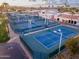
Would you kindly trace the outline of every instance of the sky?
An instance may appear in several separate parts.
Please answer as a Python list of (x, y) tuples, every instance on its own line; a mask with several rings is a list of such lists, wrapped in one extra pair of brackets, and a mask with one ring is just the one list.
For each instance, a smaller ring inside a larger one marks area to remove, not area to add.
[(37, 0), (35, 3), (35, 0), (31, 1), (32, 0), (0, 0), (0, 3), (6, 2), (10, 4), (11, 5), (23, 6), (36, 4), (44, 4), (45, 2), (44, 0), (42, 3), (42, 0)]
[[(11, 5), (24, 6), (32, 5), (37, 4), (45, 4), (47, 1), (47, 0), (0, 0), (0, 3), (6, 2), (10, 4)], [(61, 4), (65, 2), (66, 0), (48, 0), (48, 2), (49, 3), (51, 3), (50, 1), (53, 1), (51, 2), (55, 4)], [(71, 4), (75, 4), (74, 3), (79, 5), (79, 0), (67, 0), (70, 5)]]

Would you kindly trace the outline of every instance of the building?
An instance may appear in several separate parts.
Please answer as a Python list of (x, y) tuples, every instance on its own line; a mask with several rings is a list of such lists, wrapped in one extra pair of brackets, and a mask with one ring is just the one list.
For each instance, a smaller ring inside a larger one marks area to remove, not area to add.
[(53, 18), (56, 14), (57, 15), (58, 10), (56, 9), (48, 9), (46, 10), (40, 10), (39, 15), (39, 16), (49, 19), (53, 19), (51, 20), (55, 19)]
[(65, 13), (59, 13), (57, 16), (56, 14), (54, 18), (58, 21), (71, 24), (79, 25), (79, 14), (75, 14)]

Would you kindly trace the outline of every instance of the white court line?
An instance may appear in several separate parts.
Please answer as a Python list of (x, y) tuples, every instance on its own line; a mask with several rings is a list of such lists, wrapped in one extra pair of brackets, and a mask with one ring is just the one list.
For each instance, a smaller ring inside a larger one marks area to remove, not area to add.
[(28, 35), (40, 32), (50, 29), (60, 26), (62, 25), (58, 25), (53, 27), (43, 29), (41, 30), (36, 31), (28, 33), (23, 34), (25, 35)]

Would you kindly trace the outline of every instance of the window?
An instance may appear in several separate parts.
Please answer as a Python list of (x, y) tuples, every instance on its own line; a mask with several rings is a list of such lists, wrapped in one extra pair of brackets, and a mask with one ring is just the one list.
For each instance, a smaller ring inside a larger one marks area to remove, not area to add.
[(73, 24), (73, 20), (71, 20), (71, 24)]
[(78, 21), (74, 21), (74, 24), (78, 23), (76, 22)]
[(68, 23), (71, 23), (71, 21), (70, 19)]
[(61, 19), (57, 18), (57, 22), (58, 21)]

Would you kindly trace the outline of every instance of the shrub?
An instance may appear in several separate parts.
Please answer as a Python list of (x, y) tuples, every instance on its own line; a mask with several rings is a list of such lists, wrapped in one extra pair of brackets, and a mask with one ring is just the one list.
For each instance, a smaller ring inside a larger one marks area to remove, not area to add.
[(78, 46), (79, 42), (79, 37), (75, 38), (72, 38), (67, 41), (66, 46), (70, 51), (72, 55), (76, 54), (79, 50)]

